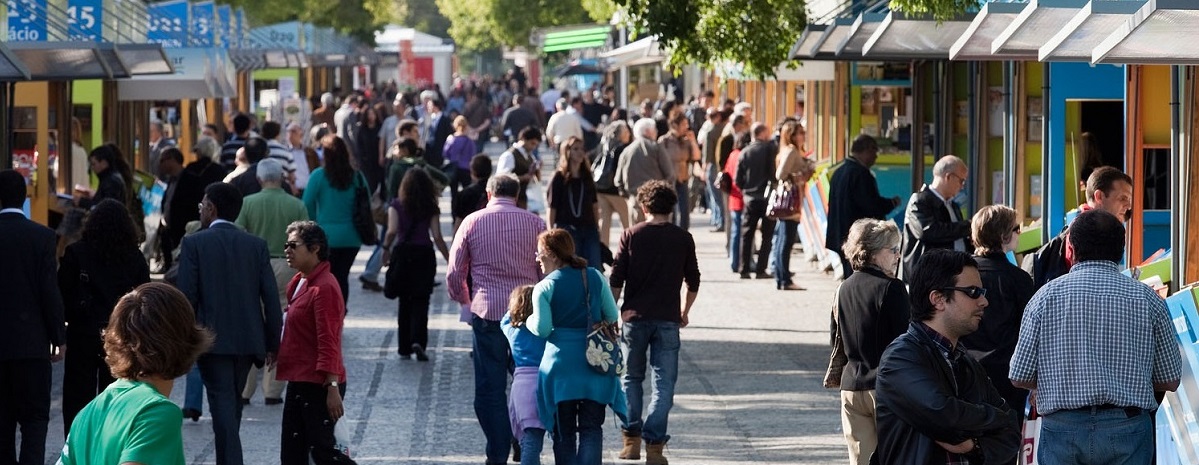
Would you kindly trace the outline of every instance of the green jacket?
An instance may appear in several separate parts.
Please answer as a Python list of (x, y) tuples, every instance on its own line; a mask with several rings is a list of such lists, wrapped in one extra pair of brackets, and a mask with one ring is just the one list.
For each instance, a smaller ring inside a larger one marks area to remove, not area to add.
[(287, 238), (286, 229), (292, 222), (305, 220), (309, 219), (308, 212), (302, 201), (278, 188), (264, 188), (261, 192), (244, 197), (242, 209), (234, 224), (244, 228), (248, 232), (265, 240), (271, 257), (280, 258), (284, 256), (284, 245)]
[(429, 165), (421, 158), (402, 158), (396, 161), (390, 163), (386, 180), (386, 187), (385, 198), (388, 203), (397, 196), (401, 181), (408, 170), (414, 166), (419, 166), (425, 169), (433, 180), (435, 190), (439, 193), (445, 186), (449, 184), (449, 179), (442, 171)]

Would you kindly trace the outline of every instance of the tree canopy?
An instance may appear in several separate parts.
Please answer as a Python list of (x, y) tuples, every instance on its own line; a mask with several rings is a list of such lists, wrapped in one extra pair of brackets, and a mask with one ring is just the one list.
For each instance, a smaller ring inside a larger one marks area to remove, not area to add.
[(374, 44), (374, 33), (385, 25), (397, 22), (400, 18), (395, 15), (396, 9), (391, 0), (345, 0), (339, 1), (317, 0), (228, 0), (226, 3), (234, 7), (244, 7), (248, 18), (255, 24), (270, 24), (296, 20), (320, 26), (330, 27), (342, 33), (368, 44)]
[(615, 5), (608, 0), (436, 0), (437, 5), (450, 22), (449, 33), (458, 47), (471, 51), (484, 50), (503, 46), (520, 47), (529, 45), (530, 35), (534, 28), (559, 26), (610, 20)]
[(927, 14), (939, 21), (948, 20), (953, 18), (979, 6), (980, 0), (892, 0), (889, 7), (894, 10), (917, 14)]

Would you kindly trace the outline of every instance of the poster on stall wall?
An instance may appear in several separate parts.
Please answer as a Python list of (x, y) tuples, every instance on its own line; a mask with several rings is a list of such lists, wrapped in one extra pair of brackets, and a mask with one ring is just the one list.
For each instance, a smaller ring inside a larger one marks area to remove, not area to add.
[(1029, 218), (1040, 218), (1043, 199), (1042, 179), (1041, 175), (1032, 175), (1030, 178), (1029, 203)]
[(993, 86), (989, 88), (988, 97), (988, 137), (1003, 137), (1004, 133), (1004, 120), (1005, 122), (1003, 86)]
[(996, 205), (1001, 205), (1005, 204), (1004, 200), (1006, 185), (1006, 180), (1003, 171), (994, 171), (992, 174), (992, 186), (991, 184), (992, 199), (991, 204)]
[(296, 83), (294, 78), (290, 77), (280, 77), (278, 80), (278, 95), (280, 99), (290, 98), (294, 96), (296, 92)]

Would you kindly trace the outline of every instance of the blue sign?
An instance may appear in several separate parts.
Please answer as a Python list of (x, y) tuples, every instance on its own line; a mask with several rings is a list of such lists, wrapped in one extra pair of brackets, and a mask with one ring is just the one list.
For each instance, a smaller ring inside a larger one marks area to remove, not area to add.
[(103, 11), (102, 0), (69, 0), (67, 8), (68, 34), (71, 40), (98, 42), (102, 40)]
[(235, 41), (235, 46), (238, 48), (243, 48), (247, 47), (247, 40), (246, 40), (248, 28), (248, 24), (246, 18), (244, 9), (240, 6), (236, 11), (236, 20), (237, 26), (234, 33)]
[(147, 5), (148, 22), (147, 33), (147, 40), (152, 43), (158, 43), (166, 47), (183, 47), (187, 45), (188, 32), (186, 26), (189, 22), (190, 4), (185, 0), (175, 0), (177, 1), (166, 2)]
[(7, 0), (7, 42), (30, 42), (47, 40), (47, 26), (45, 14), (46, 0)]
[(220, 46), (227, 48), (231, 45), (232, 36), (231, 33), (232, 29), (231, 25), (233, 20), (231, 7), (228, 5), (219, 5), (216, 10), (218, 18), (217, 32), (220, 42)]
[(191, 45), (198, 47), (209, 47), (214, 45), (216, 15), (215, 11), (215, 7), (212, 1), (204, 1), (191, 4)]

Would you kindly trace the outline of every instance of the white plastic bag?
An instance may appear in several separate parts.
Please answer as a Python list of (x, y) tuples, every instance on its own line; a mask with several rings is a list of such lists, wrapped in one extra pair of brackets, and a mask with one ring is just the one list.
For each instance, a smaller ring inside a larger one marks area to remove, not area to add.
[(1039, 439), (1041, 428), (1041, 417), (1033, 419), (1025, 419), (1023, 426), (1023, 437), (1022, 446), (1020, 454), (1020, 463), (1024, 465), (1038, 465), (1037, 455), (1040, 445)]
[(352, 458), (350, 447), (352, 435), (348, 422), (339, 420), (334, 427), (335, 448), (348, 458)]

